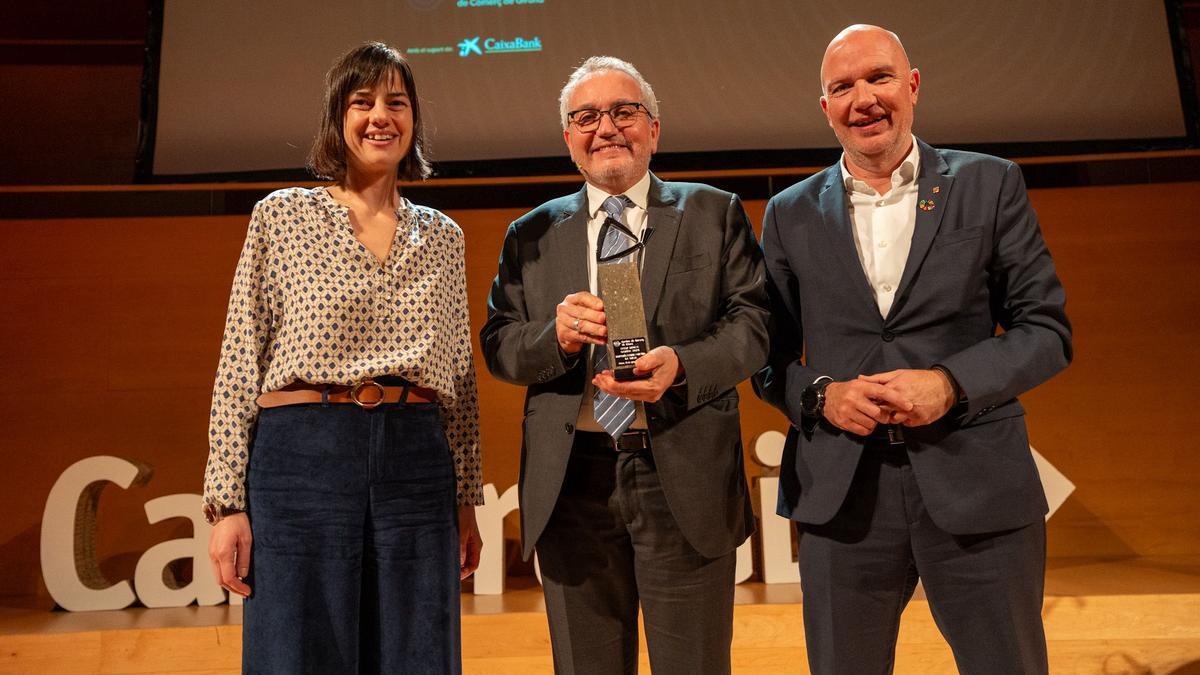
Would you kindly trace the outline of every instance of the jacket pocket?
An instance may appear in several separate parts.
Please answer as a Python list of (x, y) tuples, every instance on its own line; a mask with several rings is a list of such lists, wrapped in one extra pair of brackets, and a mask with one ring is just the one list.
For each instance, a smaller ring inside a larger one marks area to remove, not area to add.
[(710, 262), (709, 256), (707, 252), (702, 252), (696, 255), (675, 257), (670, 260), (668, 271), (669, 275), (677, 274), (709, 266)]
[(938, 248), (949, 245), (980, 238), (982, 236), (984, 227), (980, 226), (974, 226), (940, 233), (932, 243), (932, 248)]

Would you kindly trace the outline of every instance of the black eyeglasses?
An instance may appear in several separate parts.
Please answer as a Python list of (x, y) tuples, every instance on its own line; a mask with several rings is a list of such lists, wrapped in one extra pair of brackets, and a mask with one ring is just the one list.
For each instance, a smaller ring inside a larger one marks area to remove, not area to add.
[(585, 108), (573, 111), (568, 113), (568, 122), (575, 124), (578, 129), (583, 132), (591, 132), (598, 128), (604, 115), (608, 115), (614, 126), (619, 129), (623, 129), (633, 125), (637, 120), (639, 113), (645, 113), (648, 118), (653, 119), (653, 116), (646, 107), (640, 103), (632, 102), (618, 104), (606, 110), (600, 110), (592, 108)]
[(621, 231), (633, 243), (626, 248), (607, 255), (601, 255), (601, 246), (597, 246), (597, 263), (602, 264), (620, 260), (635, 253), (639, 253), (644, 247), (644, 243), (640, 240), (623, 224), (609, 215), (602, 226), (599, 235), (599, 242), (604, 242), (609, 228), (615, 228)]

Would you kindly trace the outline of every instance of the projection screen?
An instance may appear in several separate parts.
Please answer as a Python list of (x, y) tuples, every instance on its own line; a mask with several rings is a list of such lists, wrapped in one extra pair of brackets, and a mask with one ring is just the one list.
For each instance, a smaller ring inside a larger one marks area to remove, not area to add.
[(565, 156), (557, 108), (557, 93), (573, 67), (592, 54), (610, 54), (634, 62), (655, 88), (661, 107), (663, 153), (828, 148), (836, 144), (819, 108), (818, 68), (825, 45), (845, 25), (862, 22), (884, 25), (898, 32), (923, 79), (915, 133), (940, 145), (1180, 138), (1187, 134), (1165, 7), (1161, 0), (978, 0), (840, 3), (787, 0), (610, 0), (598, 3), (563, 0), (353, 0), (335, 3), (313, 1), (167, 0), (163, 6), (152, 173), (156, 175), (216, 174), (301, 168), (316, 127), (324, 73), (337, 55), (366, 40), (381, 40), (402, 50), (413, 66), (430, 131), (433, 160), (454, 162)]

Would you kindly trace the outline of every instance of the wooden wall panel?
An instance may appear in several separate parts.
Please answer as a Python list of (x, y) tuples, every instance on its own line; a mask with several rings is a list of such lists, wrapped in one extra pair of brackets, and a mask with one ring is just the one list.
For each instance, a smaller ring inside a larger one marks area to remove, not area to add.
[[(137, 145), (142, 65), (135, 63), (106, 63), (61, 65), (0, 63), (0, 101), (4, 122), (0, 127), (0, 185), (111, 183), (127, 183), (133, 180)], [(108, 7), (88, 12), (93, 16), (107, 14)], [(67, 52), (73, 46), (65, 44), (53, 49)], [(135, 43), (133, 53), (137, 55), (140, 49)], [(87, 52), (85, 46), (74, 46)]]
[[(74, 461), (107, 453), (149, 463), (156, 472), (144, 487), (108, 488), (101, 499), (97, 550), (111, 579), (130, 579), (139, 553), (157, 542), (189, 534), (191, 526), (179, 519), (149, 526), (141, 506), (154, 496), (199, 491), (206, 450), (207, 407), (230, 280), (247, 219), (238, 217), (0, 221), (0, 402), (0, 462), (10, 481), (0, 496), (0, 604), (50, 607), (38, 566), (38, 535), (45, 498), (56, 477)], [(1200, 523), (1193, 514), (1200, 499), (1200, 455), (1187, 410), (1200, 396), (1200, 369), (1194, 357), (1200, 334), (1200, 235), (1194, 205), (1200, 202), (1200, 183), (1038, 190), (1031, 194), (1068, 293), (1068, 310), (1076, 329), (1076, 361), (1066, 373), (1025, 397), (1033, 444), (1079, 487), (1050, 524), (1050, 556), (1200, 555)], [(479, 360), (486, 479), (502, 490), (516, 482), (523, 390), (492, 380)], [(468, 238), (468, 281), (473, 329), (477, 332), (486, 314), (486, 298), (506, 226), (522, 209), (450, 211)], [(761, 432), (786, 427), (781, 417), (742, 388), (746, 446)], [(764, 202), (746, 203), (752, 222), (760, 223)]]
[(1200, 522), (1195, 515), (1200, 489), (1195, 477), (1200, 466), (1200, 443), (1191, 428), (1190, 402), (1200, 397), (1200, 366), (1195, 357), (1200, 336), (1200, 220), (1195, 216), (1200, 184), (1178, 184), (1039, 190), (1032, 197), (1067, 291), (1068, 313), (1074, 324), (1076, 360), (1064, 374), (1026, 396), (1032, 443), (1077, 484), (1077, 490), (1051, 522), (1049, 548), (1050, 555), (1160, 555), (1193, 554), (1200, 550)]

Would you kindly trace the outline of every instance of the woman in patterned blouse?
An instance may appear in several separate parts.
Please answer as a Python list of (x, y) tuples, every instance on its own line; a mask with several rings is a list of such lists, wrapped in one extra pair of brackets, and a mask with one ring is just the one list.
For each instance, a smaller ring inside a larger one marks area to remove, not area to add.
[(463, 232), (437, 210), (415, 205), (398, 195), (397, 179), (416, 180), (429, 175), (419, 103), (411, 70), (400, 54), (386, 45), (368, 42), (341, 57), (327, 75), (323, 121), (309, 158), (312, 171), (335, 182), (334, 186), (276, 191), (255, 206), (233, 283), (211, 411), (210, 446), (204, 489), (205, 514), (214, 525), (209, 548), (214, 572), (223, 587), (244, 597), (243, 666), (245, 672), (370, 672), (447, 673), (460, 672), (459, 583), (477, 567), (481, 547), (473, 507), (482, 503), (477, 397), (467, 308)]

